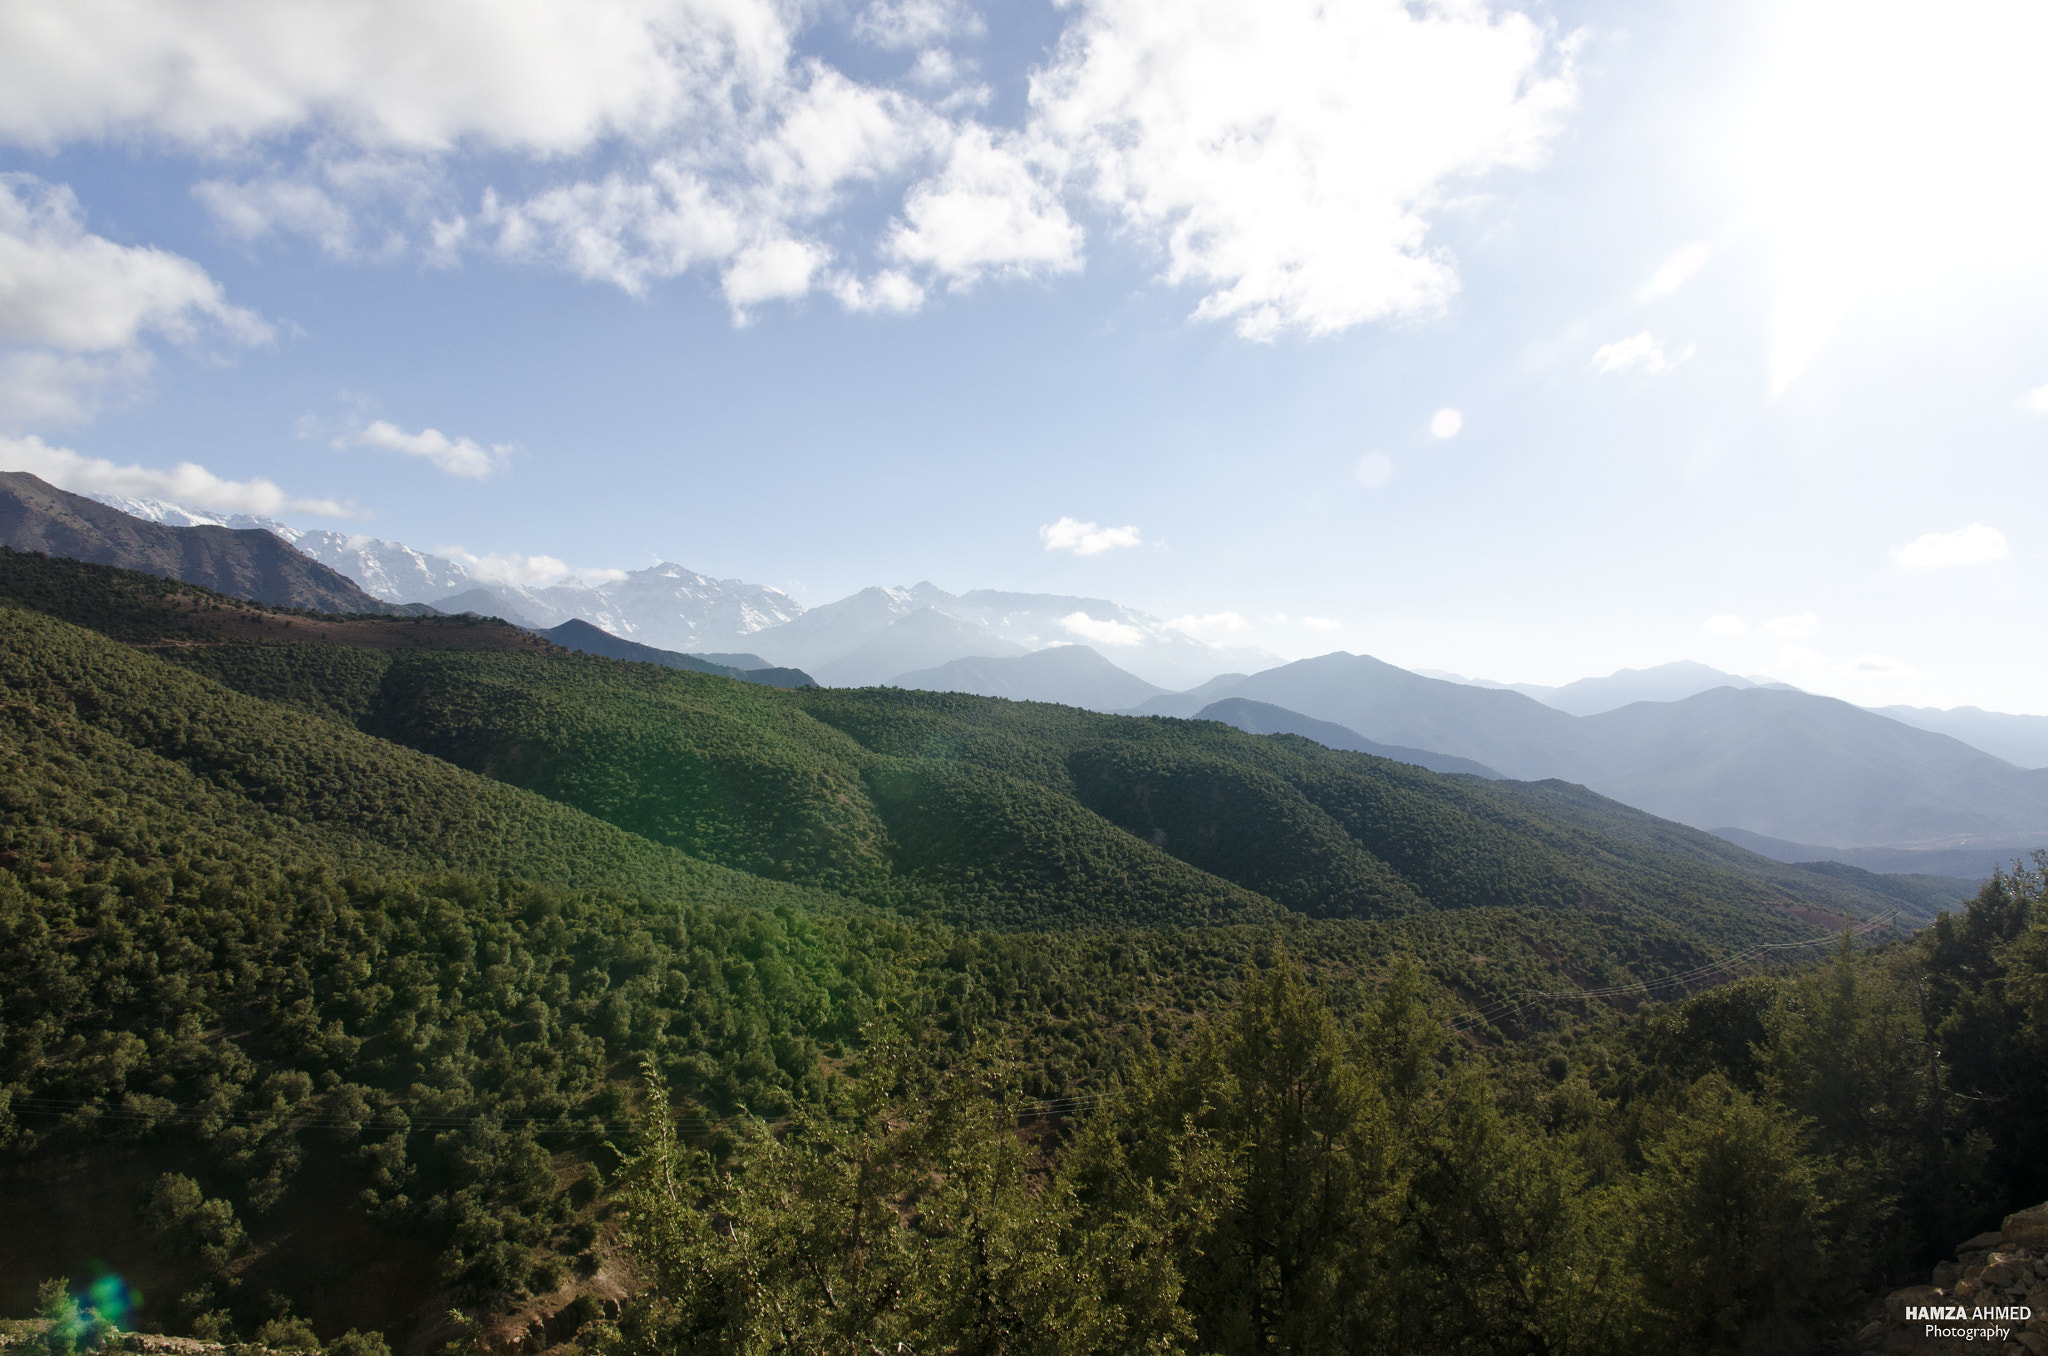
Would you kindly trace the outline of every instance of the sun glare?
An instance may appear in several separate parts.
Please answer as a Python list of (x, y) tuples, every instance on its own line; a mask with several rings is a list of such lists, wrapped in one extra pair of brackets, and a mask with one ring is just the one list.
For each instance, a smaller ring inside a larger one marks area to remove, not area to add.
[(1775, 258), (1776, 282), (1769, 365), (1773, 393), (1784, 391), (1828, 345), (1858, 302), (1879, 295), (1918, 304), (2034, 268), (2048, 207), (2048, 183), (2039, 172), (2043, 126), (2048, 124), (2048, 82), (2038, 77), (2048, 38), (2048, 6), (2017, 0), (1970, 0), (1942, 5), (1810, 0), (1777, 9), (1762, 64), (1736, 121), (1733, 151), (1752, 221), (1769, 233)]

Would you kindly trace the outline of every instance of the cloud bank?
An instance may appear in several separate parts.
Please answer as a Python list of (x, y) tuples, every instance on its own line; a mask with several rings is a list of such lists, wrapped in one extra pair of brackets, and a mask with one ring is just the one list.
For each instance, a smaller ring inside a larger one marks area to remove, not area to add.
[[(1089, 216), (1153, 254), (1167, 283), (1199, 292), (1193, 313), (1258, 341), (1437, 311), (1458, 287), (1454, 261), (1430, 240), (1432, 214), (1489, 173), (1534, 167), (1573, 100), (1572, 44), (1521, 12), (1463, 4), (1079, 0), (1011, 125), (984, 118), (991, 95), (952, 47), (985, 27), (961, 0), (875, 0), (853, 12), (759, 0), (296, 0), (18, 0), (0, 10), (0, 139), (41, 150), (105, 140), (213, 159), (225, 171), (194, 185), (199, 202), (246, 240), (288, 232), (340, 258), (405, 254), (445, 262), (482, 250), (643, 294), (660, 281), (698, 270), (712, 276), (740, 322), (759, 306), (823, 293), (856, 310), (915, 310), (935, 290), (1080, 270)], [(152, 255), (157, 288), (137, 316), (240, 323), (184, 260)], [(810, 30), (832, 24), (872, 50), (918, 54), (899, 76), (864, 61), (857, 79), (819, 56)]]
[(192, 260), (147, 246), (124, 245), (87, 231), (79, 201), (70, 189), (24, 174), (0, 174), (0, 418), (35, 423), (75, 422), (88, 416), (108, 389), (140, 379), (150, 370), (149, 337), (190, 344), (212, 334), (240, 344), (263, 343), (273, 336), (272, 328), (254, 313), (229, 303), (220, 285)]
[(333, 500), (294, 497), (266, 478), (237, 481), (221, 478), (197, 463), (183, 462), (167, 470), (117, 464), (106, 459), (85, 456), (70, 449), (48, 445), (40, 437), (0, 438), (0, 470), (28, 472), (59, 488), (76, 493), (103, 493), (135, 498), (161, 498), (185, 505), (221, 511), (268, 515), (288, 511), (327, 517), (349, 518), (359, 516), (354, 510)]
[(1892, 553), (1899, 567), (1910, 569), (1944, 568), (1986, 563), (2004, 558), (2009, 550), (2006, 538), (1998, 529), (1974, 522), (1967, 527), (1944, 533), (1928, 533)]

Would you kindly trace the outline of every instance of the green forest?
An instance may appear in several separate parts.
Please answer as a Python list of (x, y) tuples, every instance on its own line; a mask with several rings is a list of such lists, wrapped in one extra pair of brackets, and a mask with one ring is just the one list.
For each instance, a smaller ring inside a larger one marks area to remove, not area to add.
[(0, 550), (0, 1316), (29, 1320), (52, 1356), (108, 1345), (122, 1329), (356, 1356), (539, 1352), (1790, 1352), (1818, 1349), (1967, 1236), (2048, 1193), (2048, 858), (1983, 884), (1785, 865), (1560, 783), (1492, 783), (1218, 725), (897, 689), (795, 690), (563, 651), (479, 618), (332, 618), (259, 607), (142, 574)]

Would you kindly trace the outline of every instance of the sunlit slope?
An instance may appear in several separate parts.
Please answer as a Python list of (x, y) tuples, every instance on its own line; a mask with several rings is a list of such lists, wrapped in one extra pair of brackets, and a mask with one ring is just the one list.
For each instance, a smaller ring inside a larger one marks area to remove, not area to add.
[[(488, 877), (503, 875), (570, 887), (606, 887), (663, 899), (770, 903), (806, 894), (701, 862), (571, 808), (356, 731), (229, 690), (214, 681), (81, 628), (0, 604), (0, 757), (8, 851), (32, 852), (41, 836), (88, 834), (126, 856), (145, 860), (190, 852), (263, 868), (316, 865), (374, 871), (456, 871)], [(298, 647), (331, 656), (349, 653), (330, 647)]]
[(229, 681), (316, 709), (349, 709), (361, 728), (562, 801), (654, 840), (741, 869), (1002, 927), (1187, 922), (1260, 917), (1264, 900), (1308, 916), (1370, 918), (1479, 907), (1644, 908), (1715, 936), (1757, 936), (1798, 907), (1867, 915), (1892, 903), (1869, 892), (1766, 864), (1746, 873), (1722, 844), (1671, 825), (1660, 839), (1623, 807), (1584, 812), (1573, 823), (1475, 779), (1452, 778), (1292, 737), (1256, 737), (1214, 722), (1144, 720), (959, 695), (874, 690), (780, 693), (702, 676), (577, 656), (426, 652), (390, 654), (372, 692), (361, 660), (321, 647), (223, 646), (194, 657)]
[(1646, 910), (1718, 940), (1755, 939), (1785, 926), (1794, 913), (1870, 916), (1898, 902), (1860, 883), (1789, 868), (1588, 794), (1452, 777), (1290, 736), (1253, 736), (1217, 722), (1132, 718), (964, 695), (881, 690), (777, 691), (726, 679), (539, 647), (513, 629), (439, 618), (417, 623), (262, 614), (118, 571), (15, 556), (0, 560), (0, 585), (37, 606), (90, 623), (241, 692), (417, 751), (584, 812), (636, 837), (741, 871), (974, 924), (1014, 928), (1250, 922), (1282, 911), (1324, 918), (1391, 918), (1468, 908)]

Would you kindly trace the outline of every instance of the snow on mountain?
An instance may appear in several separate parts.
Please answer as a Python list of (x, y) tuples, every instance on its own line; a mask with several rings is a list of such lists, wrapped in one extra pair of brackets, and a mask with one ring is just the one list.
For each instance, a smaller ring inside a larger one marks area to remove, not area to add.
[[(94, 496), (131, 515), (174, 526), (207, 525), (266, 529), (390, 603), (449, 603), (449, 610), (490, 610), (546, 629), (576, 618), (642, 644), (685, 653), (746, 650), (840, 683), (876, 682), (962, 658), (1012, 656), (1059, 646), (1089, 645), (1120, 668), (1162, 688), (1184, 690), (1226, 671), (1255, 672), (1285, 662), (1263, 650), (1215, 644), (1177, 629), (1174, 624), (1103, 599), (983, 590), (956, 596), (926, 581), (907, 588), (872, 588), (809, 610), (779, 589), (735, 579), (715, 579), (668, 561), (597, 584), (574, 579), (537, 588), (486, 576), (462, 561), (361, 534), (302, 529), (251, 514), (219, 515), (163, 501)], [(926, 610), (936, 615), (903, 624)]]
[[(616, 616), (624, 630), (605, 629), (657, 647), (689, 653), (710, 649), (752, 649), (757, 635), (796, 620), (806, 612), (802, 605), (781, 590), (735, 579), (715, 579), (666, 561), (584, 593), (569, 585), (540, 591), (543, 596), (564, 606), (597, 607)], [(602, 626), (606, 624), (586, 611), (577, 613)]]

